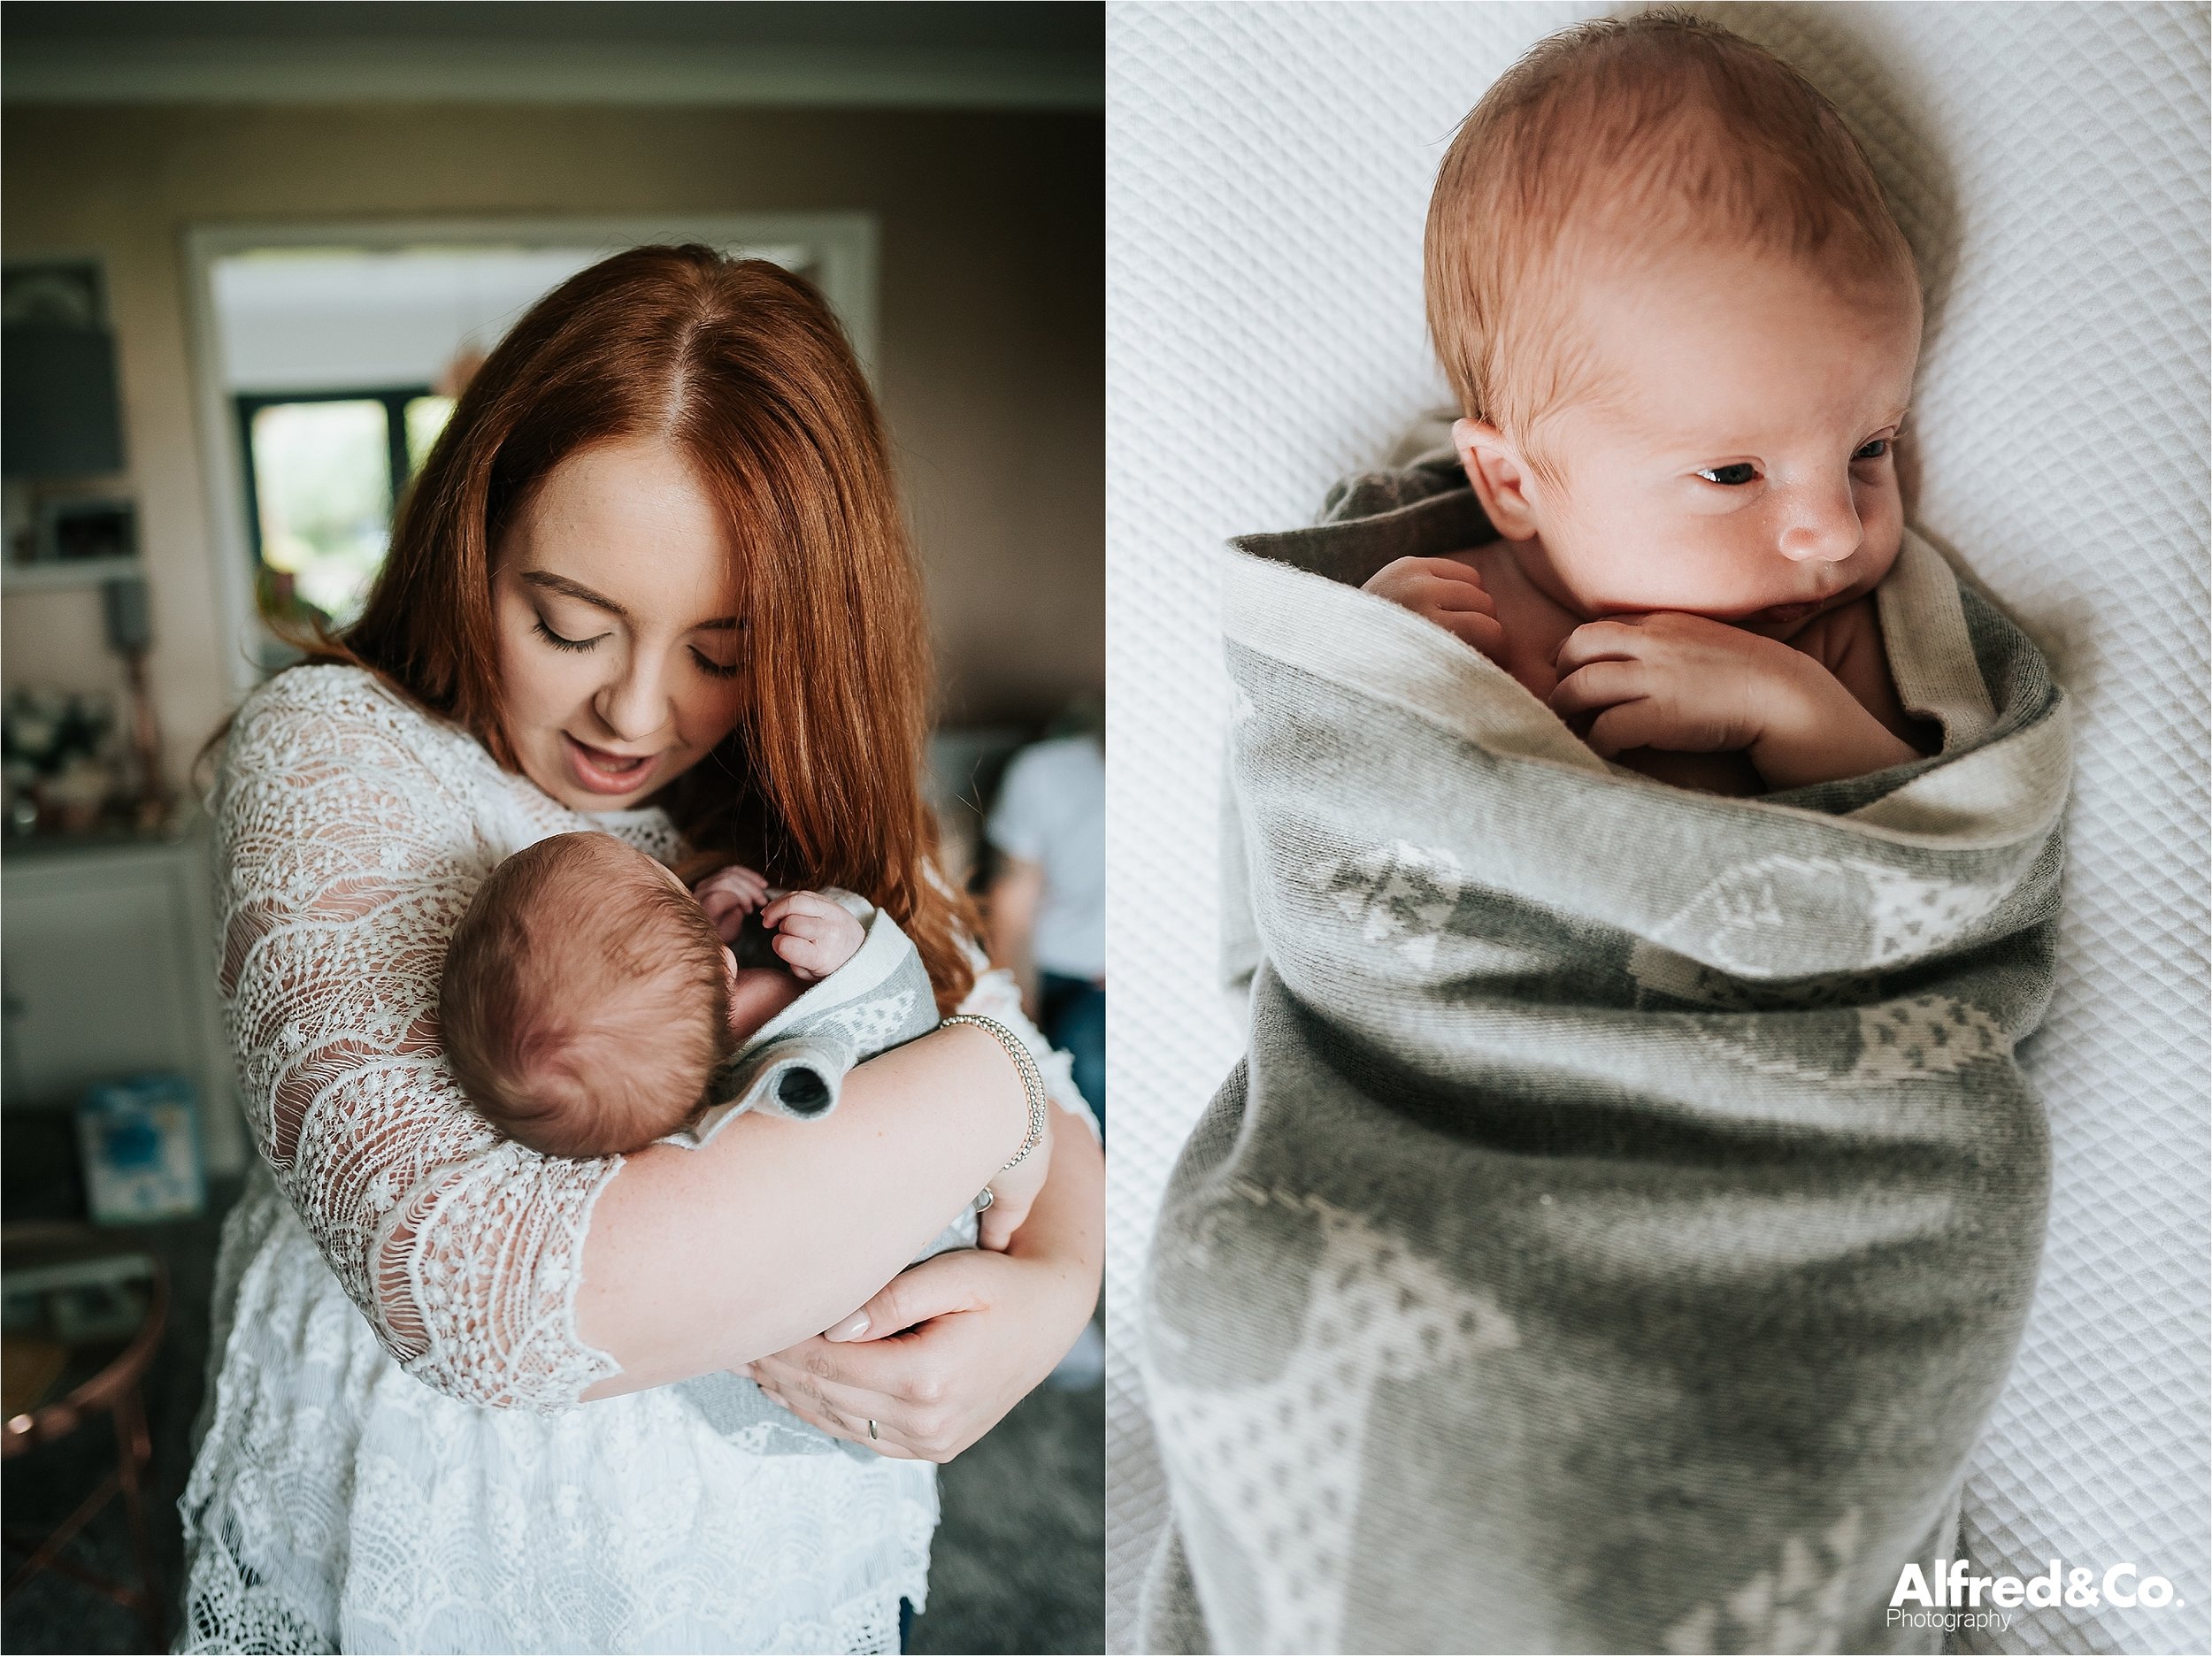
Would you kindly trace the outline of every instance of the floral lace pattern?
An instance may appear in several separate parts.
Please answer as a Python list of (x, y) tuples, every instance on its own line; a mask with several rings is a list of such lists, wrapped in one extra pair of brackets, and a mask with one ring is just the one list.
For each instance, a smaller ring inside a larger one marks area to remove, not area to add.
[[(438, 1047), (434, 1000), (446, 939), (483, 875), (501, 858), (549, 833), (601, 827), (669, 861), (682, 847), (659, 812), (577, 816), (499, 768), (474, 740), (422, 715), (357, 670), (303, 667), (280, 675), (250, 700), (232, 729), (213, 794), (221, 985), (245, 1108), (263, 1160), (226, 1227), (214, 1295), (211, 1384), (182, 1514), (188, 1556), (183, 1650), (895, 1650), (899, 1598), (923, 1603), (936, 1503), (933, 1468), (886, 1458), (771, 1456), (718, 1431), (672, 1387), (575, 1407), (582, 1392), (617, 1365), (577, 1338), (573, 1306), (593, 1201), (621, 1163), (546, 1158), (497, 1136), (468, 1109)], [(1012, 1026), (1037, 1050), (1056, 1101), (1081, 1109), (1066, 1066), (1022, 1016), (1010, 978), (986, 972), (964, 1006)]]
[(434, 724), (358, 671), (326, 667), (283, 673), (248, 703), (233, 731), (213, 794), (222, 992), (249, 1120), (265, 1158), (347, 1292), (407, 1372), (435, 1389), (475, 1404), (565, 1408), (617, 1365), (577, 1339), (572, 1315), (588, 1208), (621, 1159), (580, 1162), (539, 1155), (503, 1138), (468, 1109), (438, 1047), (434, 1006), (445, 940), (482, 877), (500, 858), (549, 833), (590, 825), (495, 766), (472, 739)]

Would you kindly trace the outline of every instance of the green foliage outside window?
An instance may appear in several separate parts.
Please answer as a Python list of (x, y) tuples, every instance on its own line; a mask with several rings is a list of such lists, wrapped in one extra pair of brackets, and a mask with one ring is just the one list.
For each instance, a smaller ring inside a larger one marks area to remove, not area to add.
[(357, 617), (388, 550), (395, 503), (452, 412), (453, 399), (410, 388), (358, 393), (238, 397), (237, 407), (244, 432), (259, 607), (273, 621), (321, 620), (341, 628)]

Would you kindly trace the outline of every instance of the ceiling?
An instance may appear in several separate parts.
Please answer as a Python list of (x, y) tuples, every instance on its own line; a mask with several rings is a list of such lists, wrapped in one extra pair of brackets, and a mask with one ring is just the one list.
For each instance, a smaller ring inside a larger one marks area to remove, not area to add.
[(237, 0), (12, 0), (0, 10), (0, 84), (8, 103), (308, 103), (365, 100), (1099, 109), (1103, 105), (1103, 4), (1078, 0), (316, 0), (312, 4)]

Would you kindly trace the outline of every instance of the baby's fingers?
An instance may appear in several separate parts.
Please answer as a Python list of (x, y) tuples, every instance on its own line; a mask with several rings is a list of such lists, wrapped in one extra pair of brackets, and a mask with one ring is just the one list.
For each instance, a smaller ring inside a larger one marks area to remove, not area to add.
[(1440, 612), (1476, 612), (1494, 616), (1495, 602), (1482, 586), (1417, 574), (1383, 594), (1417, 612), (1432, 616)]
[(1651, 648), (1651, 637), (1632, 620), (1616, 618), (1584, 624), (1568, 635), (1555, 654), (1554, 666), (1563, 675), (1595, 661), (1636, 659)]
[(797, 916), (826, 920), (839, 916), (849, 916), (848, 911), (831, 899), (813, 891), (795, 890), (787, 892), (763, 909), (760, 918), (764, 925), (772, 928), (782, 926), (787, 917)]
[(700, 882), (694, 891), (695, 898), (726, 942), (733, 939), (746, 915), (761, 905), (766, 896), (766, 886), (761, 877), (749, 870), (725, 869)]
[(1481, 587), (1480, 578), (1470, 565), (1453, 558), (1409, 556), (1393, 560), (1363, 582), (1362, 589), (1375, 593), (1404, 586), (1422, 578), (1440, 578)]
[(695, 884), (695, 891), (703, 900), (709, 892), (727, 891), (757, 901), (764, 897), (767, 888), (764, 877), (752, 870), (737, 865), (728, 865), (706, 876)]
[(751, 906), (726, 892), (701, 893), (698, 899), (702, 909), (724, 943), (733, 943), (741, 931), (745, 916)]
[(841, 911), (833, 916), (788, 915), (778, 928), (771, 947), (800, 977), (810, 978), (826, 976), (853, 956), (863, 939), (860, 927), (851, 916)]
[(1402, 575), (1417, 575), (1486, 596), (1479, 574), (1471, 566), (1457, 559), (1447, 556), (1409, 557), (1399, 560), (1388, 569), (1395, 569)]
[(1641, 662), (1607, 658), (1582, 667), (1559, 680), (1549, 699), (1549, 706), (1564, 720), (1575, 715), (1637, 699), (1647, 693), (1647, 675)]
[(1494, 658), (1503, 654), (1505, 635), (1502, 625), (1492, 614), (1470, 610), (1434, 612), (1428, 617), (1482, 654)]
[(772, 936), (772, 951), (804, 981), (812, 981), (828, 974), (838, 962), (831, 959), (832, 953), (819, 938), (798, 935), (787, 924)]
[(1609, 759), (1631, 749), (1660, 745), (1668, 730), (1662, 709), (1650, 700), (1641, 699), (1616, 704), (1599, 714), (1583, 740), (1599, 756)]

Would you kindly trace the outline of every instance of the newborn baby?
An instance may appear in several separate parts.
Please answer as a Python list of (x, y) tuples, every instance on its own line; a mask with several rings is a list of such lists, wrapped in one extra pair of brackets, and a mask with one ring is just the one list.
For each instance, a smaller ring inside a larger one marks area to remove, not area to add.
[(1447, 627), (1544, 700), (1601, 755), (1683, 786), (1746, 794), (1862, 775), (1932, 752), (1935, 736), (1899, 706), (1871, 595), (1898, 556), (1903, 520), (1895, 458), (1919, 349), (1923, 307), (1910, 253), (1863, 154), (1832, 105), (1787, 65), (1713, 24), (1667, 12), (1638, 18), (1618, 32), (1555, 37), (1497, 81), (1463, 125), (1439, 172), (1426, 226), (1425, 282), (1431, 333), (1464, 413), (1452, 429), (1458, 456), (1500, 540), (1453, 556), (1399, 558), (1364, 586)]
[[(574, 832), (545, 839), (503, 860), (486, 880), (452, 936), (442, 978), (440, 1008), (448, 1061), (479, 1113), (513, 1138), (547, 1154), (595, 1156), (634, 1150), (685, 1127), (718, 1100), (709, 1087), (726, 1061), (814, 984), (851, 961), (867, 937), (860, 919), (833, 896), (801, 890), (773, 896), (758, 873), (733, 866), (706, 877), (694, 893), (670, 870), (622, 840), (601, 832)], [(741, 964), (732, 947), (756, 910), (778, 964)], [(826, 1090), (787, 1100), (791, 1115), (818, 1115), (830, 1101)]]

